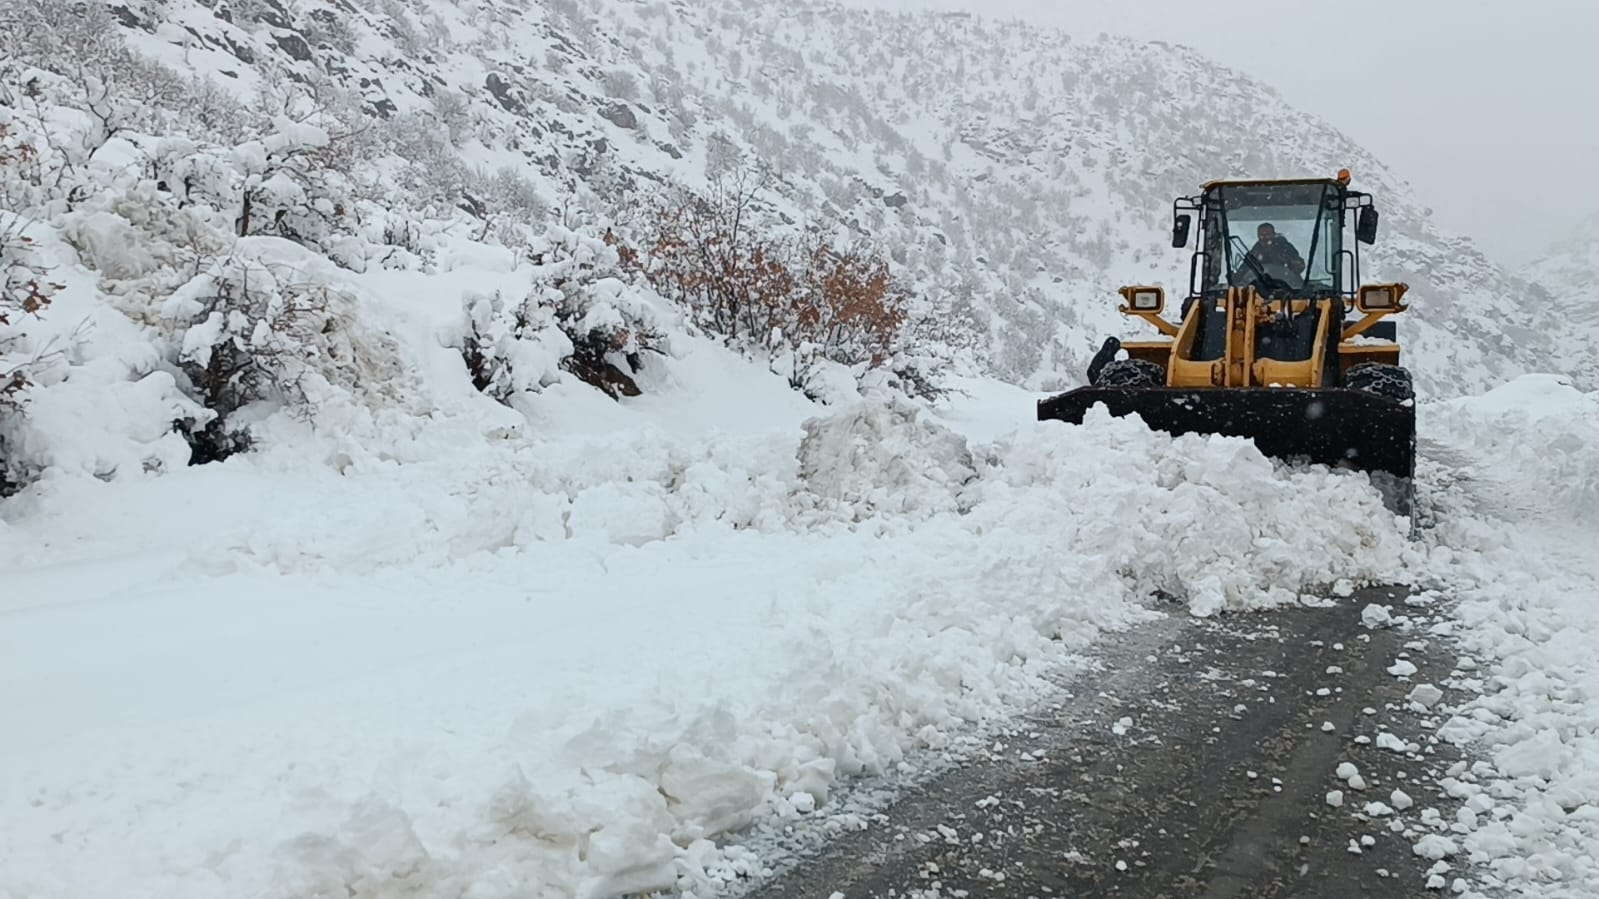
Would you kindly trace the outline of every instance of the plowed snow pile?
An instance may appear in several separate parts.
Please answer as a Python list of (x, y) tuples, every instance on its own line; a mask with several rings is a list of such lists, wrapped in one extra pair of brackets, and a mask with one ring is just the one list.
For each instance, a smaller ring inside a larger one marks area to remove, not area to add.
[(1458, 598), (1459, 626), (1447, 629), (1474, 659), (1456, 672), (1455, 683), (1477, 697), (1452, 711), (1442, 735), (1465, 746), (1474, 761), (1450, 772), (1441, 785), (1467, 805), (1454, 819), (1433, 820), (1431, 849), (1447, 854), (1439, 881), (1470, 897), (1509, 894), (1587, 898), (1599, 892), (1599, 623), (1599, 394), (1580, 392), (1562, 377), (1530, 374), (1485, 395), (1427, 409), (1419, 429), (1439, 443), (1450, 464), (1439, 487), (1440, 523), (1431, 540), (1443, 548), (1433, 553), (1434, 569)]
[(225, 463), (109, 482), (71, 473), (53, 475), (1, 506), (0, 553), (12, 560), (0, 613), (0, 697), (8, 732), (0, 748), (0, 895), (11, 897), (599, 896), (672, 887), (703, 890), (744, 863), (713, 848), (716, 836), (759, 815), (811, 815), (841, 777), (902, 765), (908, 748), (945, 743), (968, 721), (1025, 706), (1051, 670), (1109, 630), (1138, 621), (1153, 590), (1186, 598), (1196, 614), (1284, 603), (1335, 581), (1392, 578), (1414, 553), (1373, 490), (1347, 475), (1277, 469), (1244, 442), (1154, 435), (1138, 423), (1096, 416), (1086, 427), (1028, 423), (1019, 401), (1011, 434), (975, 443), (908, 405), (874, 401), (839, 410), (813, 406), (719, 349), (693, 343), (674, 362), (678, 384), (620, 407), (584, 387), (549, 389), (537, 401), (548, 437), (507, 433), (492, 403), (402, 426), (365, 419), (362, 443), (283, 425), (269, 448)]

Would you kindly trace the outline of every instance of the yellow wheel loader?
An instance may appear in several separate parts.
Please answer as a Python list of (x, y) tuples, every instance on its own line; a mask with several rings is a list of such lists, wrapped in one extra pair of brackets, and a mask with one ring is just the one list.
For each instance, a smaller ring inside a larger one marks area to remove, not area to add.
[(1370, 195), (1350, 189), (1347, 169), (1334, 178), (1256, 181), (1214, 181), (1173, 204), (1172, 247), (1186, 248), (1197, 217), (1198, 235), (1190, 263), (1188, 292), (1175, 322), (1164, 317), (1166, 294), (1159, 286), (1122, 287), (1122, 314), (1142, 319), (1160, 333), (1156, 339), (1123, 341), (1110, 337), (1088, 367), (1089, 385), (1038, 401), (1038, 419), (1081, 423), (1088, 409), (1102, 403), (1112, 415), (1139, 415), (1151, 428), (1175, 434), (1202, 433), (1251, 438), (1265, 455), (1368, 471), (1396, 513), (1411, 514), (1415, 440), (1414, 392), (1409, 372), (1401, 367), (1393, 315), (1404, 310), (1405, 283), (1360, 284), (1359, 245), (1375, 242), (1378, 214)]

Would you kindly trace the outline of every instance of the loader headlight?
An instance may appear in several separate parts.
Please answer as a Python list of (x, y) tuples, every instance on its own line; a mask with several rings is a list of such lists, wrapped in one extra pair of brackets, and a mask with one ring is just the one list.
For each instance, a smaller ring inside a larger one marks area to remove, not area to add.
[(1403, 309), (1402, 298), (1408, 286), (1404, 284), (1374, 284), (1361, 286), (1357, 296), (1357, 308), (1362, 312), (1373, 312), (1396, 311)]
[(1164, 307), (1164, 292), (1162, 288), (1151, 286), (1129, 286), (1121, 288), (1119, 292), (1126, 302), (1129, 310), (1142, 313), (1159, 313)]

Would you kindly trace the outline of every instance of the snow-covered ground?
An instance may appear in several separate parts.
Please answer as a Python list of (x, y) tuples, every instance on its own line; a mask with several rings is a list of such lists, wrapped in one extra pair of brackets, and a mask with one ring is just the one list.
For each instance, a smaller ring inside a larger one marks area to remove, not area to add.
[(1287, 603), (1336, 581), (1425, 576), (1461, 595), (1459, 637), (1479, 655), (1485, 696), (1444, 729), (1490, 748), (1482, 769), (1448, 786), (1482, 795), (1451, 839), (1511, 883), (1593, 884), (1599, 732), (1594, 563), (1595, 399), (1540, 378), (1426, 413), (1426, 427), (1457, 454), (1454, 470), (1434, 470), (1442, 523), (1416, 544), (1349, 475), (1278, 470), (1237, 440), (1170, 439), (1129, 422), (1099, 418), (1083, 428), (1030, 421), (1032, 395), (979, 381), (932, 416), (883, 403), (830, 411), (799, 400), (777, 380), (707, 344), (684, 351), (669, 387), (619, 406), (585, 387), (546, 392), (537, 436), (504, 436), (487, 413), (423, 425), (379, 448), (305, 433), (256, 454), (140, 480), (57, 475), (1, 506), (0, 554), (11, 561), (0, 606), (0, 698), (8, 728), (0, 753), (0, 896), (610, 895), (627, 889), (704, 886), (738, 867), (702, 842), (759, 815), (809, 814), (841, 777), (901, 764), (908, 747), (945, 742), (967, 721), (1023, 707), (1049, 671), (1109, 629), (1137, 624), (1140, 598), (1156, 588), (1187, 597), (1195, 614)]
[(38, 392), (31, 452), (54, 463), (39, 482), (1, 504), (0, 699), (7, 727), (0, 749), (0, 896), (36, 897), (604, 895), (662, 887), (702, 888), (737, 867), (705, 842), (761, 815), (809, 814), (840, 778), (899, 765), (910, 747), (942, 744), (969, 722), (1023, 707), (1051, 671), (1108, 629), (1136, 625), (1152, 591), (1186, 597), (1195, 615), (1289, 603), (1339, 580), (1380, 580), (1425, 558), (1371, 490), (1346, 475), (1278, 469), (1241, 441), (1157, 436), (1138, 423), (1099, 417), (1083, 428), (1033, 421), (1033, 394), (974, 380), (932, 413), (881, 398), (835, 408), (812, 405), (759, 366), (679, 333), (670, 360), (645, 370), (646, 395), (618, 404), (570, 378), (545, 388), (519, 416), (474, 391), (438, 335), (460, 275), (373, 273), (350, 286), (386, 300), (364, 308), (402, 347), (429, 415), (394, 406), (328, 405), (312, 425), (285, 413), (263, 424), (261, 449), (218, 464), (138, 474), (139, 429), (162, 385), (111, 406), (91, 400), (130, 383), (137, 335), (92, 301), (83, 270), (64, 263), (54, 322), (99, 321), (60, 377)]
[(1483, 395), (1424, 410), (1421, 427), (1437, 444), (1440, 520), (1436, 537), (1439, 572), (1458, 601), (1452, 634), (1478, 663), (1457, 671), (1457, 685), (1481, 695), (1457, 709), (1439, 733), (1469, 747), (1473, 762), (1444, 779), (1443, 788), (1468, 806), (1438, 827), (1445, 840), (1430, 844), (1485, 867), (1454, 872), (1482, 876), (1482, 885), (1508, 887), (1514, 895), (1581, 897), (1599, 895), (1599, 652), (1599, 469), (1599, 393), (1582, 393), (1561, 377), (1530, 375)]
[[(1375, 497), (1349, 502), (1343, 528), (1309, 511), (1339, 498), (1336, 477), (1276, 478), (1258, 457), (1227, 443), (1176, 447), (1128, 424), (1102, 422), (1093, 432), (1038, 426), (968, 462), (958, 436), (877, 409), (832, 417), (804, 447), (794, 404), (777, 391), (729, 396), (723, 430), (689, 434), (665, 401), (631, 427), (495, 447), (462, 440), (434, 458), (356, 461), (341, 471), (289, 448), (136, 483), (59, 478), (5, 506), (4, 554), (23, 563), (7, 575), (0, 673), (8, 724), (3, 797), (5, 881), (16, 895), (315, 895), (347, 889), (376, 896), (403, 880), (428, 895), (497, 894), (598, 894), (674, 883), (682, 847), (764, 811), (808, 810), (838, 776), (895, 764), (907, 746), (941, 740), (962, 721), (1025, 700), (1039, 673), (1109, 628), (1137, 620), (1133, 597), (1156, 587), (1193, 593), (1198, 604), (1293, 601), (1295, 586), (1371, 576), (1404, 551), (1395, 529), (1358, 525), (1375, 514)], [(1284, 519), (1320, 522), (1309, 558), (1282, 539), (1188, 532), (1195, 519), (1247, 502), (1281, 506)], [(722, 383), (750, 382), (717, 370), (682, 394), (686, 416)], [(608, 401), (570, 396), (568, 417)], [(767, 407), (765, 429), (743, 412)]]
[(1359, 476), (1276, 467), (1243, 441), (1155, 435), (1137, 422), (1096, 417), (1080, 427), (1034, 421), (1033, 394), (975, 378), (931, 411), (880, 396), (834, 407), (811, 404), (762, 367), (679, 330), (640, 375), (645, 394), (618, 403), (567, 376), (507, 408), (474, 391), (450, 337), (465, 295), (528, 276), (508, 255), (460, 246), (433, 272), (322, 273), (351, 296), (366, 333), (383, 333), (395, 369), (378, 389), (332, 390), (308, 420), (282, 411), (259, 426), (259, 451), (188, 469), (182, 440), (160, 425), (186, 410), (142, 332), (96, 293), (95, 278), (46, 227), (34, 247), (65, 285), (33, 343), (70, 349), (38, 367), (21, 452), (50, 467), (36, 484), (0, 504), (0, 704), (7, 727), (0, 745), (0, 895), (8, 899), (219, 896), (599, 896), (671, 886), (700, 893), (759, 862), (715, 844), (756, 815), (813, 815), (840, 779), (901, 766), (914, 746), (942, 746), (975, 720), (1019, 711), (1105, 630), (1136, 626), (1153, 591), (1180, 596), (1195, 615), (1268, 610), (1347, 582), (1410, 581), (1459, 599), (1453, 631), (1480, 661), (1461, 681), (1484, 692), (1443, 727), (1481, 760), (1444, 786), (1470, 795), (1474, 818), (1407, 817), (1421, 851), (1439, 855), (1468, 889), (1474, 860), (1488, 877), (1551, 895), (1581, 895), (1599, 880), (1591, 848), (1599, 837), (1599, 667), (1594, 664), (1599, 417), (1595, 395), (1533, 375), (1485, 396), (1423, 407), (1424, 492), (1439, 522), (1413, 541)]

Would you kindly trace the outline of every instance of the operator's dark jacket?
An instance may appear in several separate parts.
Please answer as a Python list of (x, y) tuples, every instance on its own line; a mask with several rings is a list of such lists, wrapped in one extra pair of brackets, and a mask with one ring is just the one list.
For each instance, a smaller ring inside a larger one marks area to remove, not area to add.
[(1304, 262), (1300, 252), (1286, 238), (1279, 234), (1276, 238), (1274, 244), (1267, 244), (1263, 241), (1258, 241), (1249, 253), (1263, 264), (1287, 266), (1294, 261)]

